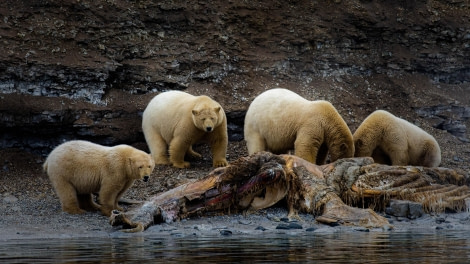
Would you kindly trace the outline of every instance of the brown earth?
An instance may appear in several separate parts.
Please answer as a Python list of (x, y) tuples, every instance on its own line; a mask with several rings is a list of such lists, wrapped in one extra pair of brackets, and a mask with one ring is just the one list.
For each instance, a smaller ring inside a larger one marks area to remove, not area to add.
[[(60, 230), (59, 234), (71, 236), (105, 234), (113, 232), (105, 217), (91, 213), (84, 216), (72, 216), (61, 212), (59, 203), (41, 166), (48, 152), (61, 141), (80, 138), (108, 145), (125, 143), (148, 151), (141, 130), (141, 113), (150, 99), (160, 91), (171, 89), (183, 90), (196, 95), (208, 94), (221, 103), (227, 113), (230, 139), (228, 158), (229, 162), (247, 154), (242, 135), (244, 113), (254, 97), (266, 89), (277, 87), (288, 88), (311, 100), (320, 99), (331, 101), (354, 132), (365, 117), (376, 109), (384, 109), (421, 127), (436, 138), (442, 149), (442, 166), (470, 172), (470, 152), (467, 128), (470, 124), (470, 30), (470, 8), (467, 1), (381, 1), (237, 1), (103, 1), (7, 1), (0, 4), (0, 214), (1, 237), (47, 236), (51, 229)], [(149, 183), (138, 182), (126, 193), (128, 198), (145, 199), (185, 181), (201, 177), (211, 170), (211, 159), (205, 146), (197, 146), (206, 156), (187, 170), (157, 167)], [(279, 217), (284, 213), (275, 211)]]

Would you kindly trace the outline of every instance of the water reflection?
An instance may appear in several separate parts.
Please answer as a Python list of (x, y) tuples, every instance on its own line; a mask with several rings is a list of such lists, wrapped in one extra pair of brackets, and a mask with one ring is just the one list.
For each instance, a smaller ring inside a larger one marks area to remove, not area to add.
[(307, 262), (320, 261), (324, 263), (410, 263), (414, 262), (451, 263), (470, 263), (470, 247), (468, 235), (455, 231), (447, 231), (428, 234), (410, 233), (366, 233), (362, 232), (348, 233), (322, 234), (311, 233), (304, 235), (289, 236), (285, 234), (279, 235), (273, 234), (260, 237), (237, 236), (223, 237), (169, 237), (163, 238), (143, 236), (136, 236), (116, 238), (87, 238), (40, 240), (13, 240), (0, 242), (0, 263), (64, 263), (87, 262), (114, 263), (145, 261), (172, 263), (208, 262), (219, 263), (235, 262), (239, 263), (294, 262)]

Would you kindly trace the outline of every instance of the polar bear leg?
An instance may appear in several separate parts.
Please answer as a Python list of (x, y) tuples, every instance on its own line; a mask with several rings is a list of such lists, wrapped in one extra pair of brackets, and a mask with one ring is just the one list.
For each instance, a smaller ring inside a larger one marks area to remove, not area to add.
[(144, 134), (149, 147), (152, 157), (154, 158), (155, 164), (164, 165), (169, 165), (170, 163), (167, 156), (167, 146), (166, 142), (161, 135), (155, 132)]
[(114, 209), (116, 209), (120, 211), (124, 211), (122, 207), (120, 207), (118, 203), (121, 198), (126, 191), (134, 182), (134, 180), (129, 180), (131, 181), (127, 181), (124, 186), (121, 190), (116, 196), (114, 203)]
[(212, 141), (211, 144), (211, 150), (213, 158), (213, 167), (223, 167), (228, 165), (228, 161), (226, 159), (226, 151), (228, 142), (224, 140), (220, 141)]
[(188, 156), (194, 158), (201, 158), (202, 156), (201, 154), (193, 150), (192, 146), (190, 146), (186, 154)]
[(93, 195), (91, 194), (78, 194), (77, 197), (78, 197), (79, 207), (87, 211), (96, 211), (100, 209), (100, 206), (93, 201)]
[[(325, 164), (327, 159), (328, 153), (328, 147), (326, 143), (322, 143), (318, 151), (316, 159), (316, 163), (317, 165), (321, 165)], [(336, 160), (331, 160), (334, 161)], [(332, 159), (334, 159), (333, 157)]]
[(317, 160), (317, 155), (322, 144), (322, 140), (314, 138), (309, 134), (300, 132), (299, 133), (295, 141), (294, 146), (295, 155), (300, 157), (312, 163), (316, 164)]
[(440, 165), (441, 161), (441, 156), (439, 146), (436, 146), (433, 142), (429, 141), (426, 141), (423, 146), (422, 149), (423, 152), (421, 157), (418, 160), (419, 164), (426, 167), (437, 167)]
[(373, 150), (371, 157), (372, 157), (375, 163), (391, 165), (392, 163), (389, 156), (380, 148), (378, 146), (377, 148)]
[(190, 148), (190, 144), (185, 142), (182, 137), (176, 137), (174, 138), (173, 138), (170, 144), (169, 151), (170, 157), (170, 161), (173, 166), (179, 168), (188, 168), (190, 167), (190, 163), (183, 160), (186, 153), (189, 149)]
[(77, 195), (76, 190), (73, 185), (66, 181), (57, 181), (57, 179), (54, 183), (55, 189), (61, 203), (62, 209), (65, 212), (72, 214), (82, 214), (87, 212), (79, 207), (79, 202), (77, 198)]
[(123, 187), (122, 183), (120, 183), (114, 180), (115, 179), (112, 175), (108, 175), (108, 180), (103, 181), (101, 188), (99, 192), (99, 201), (101, 205), (101, 211), (103, 215), (110, 216), (112, 211), (112, 210), (117, 209), (115, 206), (118, 194), (122, 188)]
[(254, 154), (254, 153), (267, 150), (266, 146), (266, 142), (264, 138), (259, 133), (255, 133), (254, 132), (250, 133), (245, 133), (245, 139), (247, 146), (249, 156), (250, 155)]
[(403, 144), (398, 144), (383, 150), (389, 156), (391, 163), (391, 165), (396, 166), (402, 166), (409, 165), (409, 157), (408, 148), (405, 146), (400, 146)]

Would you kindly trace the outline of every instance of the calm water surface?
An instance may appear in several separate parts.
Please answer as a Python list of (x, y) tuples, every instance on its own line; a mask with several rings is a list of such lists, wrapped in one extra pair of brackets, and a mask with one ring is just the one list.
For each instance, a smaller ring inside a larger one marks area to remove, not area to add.
[(258, 237), (238, 236), (234, 235), (227, 237), (167, 237), (163, 238), (142, 236), (114, 238), (88, 238), (66, 239), (36, 240), (18, 240), (0, 241), (0, 263), (66, 263), (93, 262), (108, 263), (139, 262), (190, 263), (200, 262), (227, 263), (231, 262), (242, 263), (284, 263), (288, 262), (355, 263), (470, 263), (470, 233), (455, 231), (445, 231), (428, 234), (410, 233), (370, 233), (364, 232), (325, 234), (312, 233), (308, 234), (291, 236), (284, 234), (280, 235), (272, 234)]

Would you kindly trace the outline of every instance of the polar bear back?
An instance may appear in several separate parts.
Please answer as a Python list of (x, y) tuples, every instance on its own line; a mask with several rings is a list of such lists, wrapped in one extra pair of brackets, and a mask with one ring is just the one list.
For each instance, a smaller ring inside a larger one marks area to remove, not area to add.
[(108, 177), (125, 178), (133, 176), (128, 174), (128, 170), (126, 167), (126, 159), (131, 152), (135, 152), (132, 147), (125, 145), (120, 145), (112, 147), (104, 146), (90, 142), (81, 140), (74, 140), (62, 144), (53, 150), (49, 155), (46, 161), (47, 171), (50, 178), (53, 182), (58, 178), (65, 179), (71, 183), (76, 188), (78, 193), (84, 193), (99, 192), (103, 177)]
[[(353, 135), (356, 146), (356, 152), (355, 156), (370, 156), (383, 160), (380, 156), (374, 157), (373, 152), (388, 155), (390, 159), (391, 165), (410, 165), (434, 167), (439, 165), (441, 161), (441, 150), (435, 138), (419, 127), (384, 110), (377, 110), (368, 116), (361, 124)], [(378, 148), (380, 151), (376, 152)]]
[[(266, 150), (276, 153), (284, 153), (295, 148), (296, 155), (306, 152), (311, 152), (310, 149), (314, 152), (319, 151), (320, 147), (325, 144), (331, 152), (334, 159), (345, 156), (352, 157), (354, 153), (354, 147), (352, 139), (352, 135), (347, 125), (333, 106), (329, 102), (320, 100), (316, 101), (310, 101), (289, 90), (281, 88), (276, 88), (264, 92), (255, 98), (249, 107), (245, 119), (245, 123), (244, 132), (249, 154), (262, 150)], [(310, 158), (315, 159), (316, 153), (308, 154), (303, 158), (312, 162)]]
[[(263, 136), (267, 144), (267, 150), (277, 153), (284, 153), (293, 147), (299, 125), (303, 122), (301, 113), (311, 107), (311, 102), (295, 93), (283, 88), (275, 88), (262, 93), (254, 99), (247, 110), (244, 128), (245, 137), (248, 141), (253, 134), (259, 134)], [(299, 114), (293, 117), (293, 107), (299, 110)]]
[(173, 137), (173, 132), (175, 131), (175, 127), (180, 123), (192, 124), (191, 115), (191, 110), (194, 106), (195, 102), (195, 96), (179, 91), (163, 92), (156, 96), (151, 100), (143, 113), (143, 125), (151, 124), (156, 133), (160, 133), (167, 143), (169, 143)]

